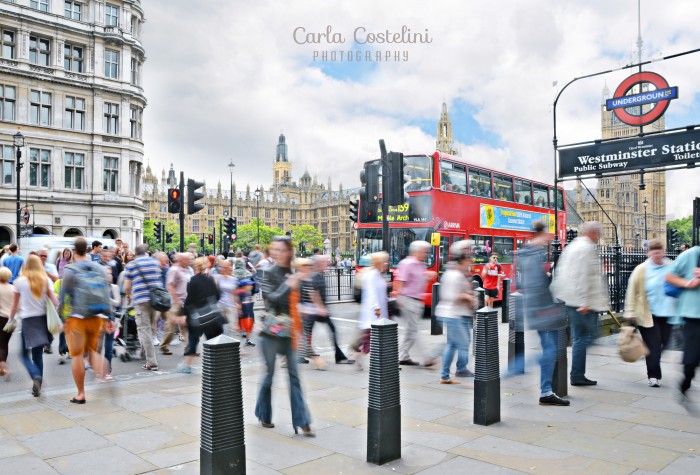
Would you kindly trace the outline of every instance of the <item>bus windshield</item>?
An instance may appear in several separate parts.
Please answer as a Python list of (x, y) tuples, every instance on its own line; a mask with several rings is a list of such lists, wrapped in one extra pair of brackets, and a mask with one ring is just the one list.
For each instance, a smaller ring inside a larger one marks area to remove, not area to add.
[(418, 156), (404, 156), (404, 174), (410, 178), (405, 185), (405, 191), (426, 191), (432, 189), (432, 158), (424, 155)]
[[(433, 228), (394, 228), (390, 228), (390, 233), (392, 254), (390, 257), (390, 267), (396, 267), (401, 260), (408, 256), (408, 251), (410, 243), (416, 240), (421, 240), (430, 242), (431, 233), (433, 232)], [(367, 266), (371, 265), (371, 261), (370, 254), (383, 250), (382, 241), (382, 229), (360, 229), (358, 242), (359, 250), (358, 266)], [(428, 267), (433, 267), (435, 260), (435, 247), (425, 260)]]

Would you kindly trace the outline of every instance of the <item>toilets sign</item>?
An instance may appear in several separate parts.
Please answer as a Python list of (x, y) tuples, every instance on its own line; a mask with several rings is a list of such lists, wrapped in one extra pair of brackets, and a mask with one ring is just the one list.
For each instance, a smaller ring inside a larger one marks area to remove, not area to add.
[[(606, 107), (608, 111), (613, 111), (619, 120), (628, 125), (639, 126), (647, 125), (659, 119), (665, 112), (671, 100), (678, 98), (678, 87), (670, 87), (667, 81), (660, 74), (646, 71), (631, 75), (618, 86), (612, 98), (606, 101)], [(627, 94), (638, 85), (642, 92), (634, 94)], [(653, 103), (654, 107), (643, 107)], [(648, 85), (654, 86), (652, 91)]]

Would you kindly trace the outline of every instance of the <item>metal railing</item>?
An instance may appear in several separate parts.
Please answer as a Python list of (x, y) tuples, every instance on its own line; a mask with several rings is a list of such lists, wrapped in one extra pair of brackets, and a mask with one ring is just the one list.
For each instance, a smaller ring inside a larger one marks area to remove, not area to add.
[[(324, 273), (324, 277), (326, 286), (326, 297), (327, 301), (338, 300), (353, 300), (353, 295), (355, 272), (355, 268), (335, 267), (327, 269)], [(254, 295), (254, 302), (262, 302), (262, 292), (259, 292)]]
[[(624, 302), (629, 278), (635, 267), (642, 263), (648, 258), (645, 250), (640, 248), (634, 249), (620, 250), (619, 255), (613, 247), (605, 248), (600, 247), (599, 252), (602, 273), (607, 280), (611, 308), (615, 311), (622, 311), (624, 307)], [(678, 251), (666, 251), (665, 256), (673, 261), (678, 255)]]

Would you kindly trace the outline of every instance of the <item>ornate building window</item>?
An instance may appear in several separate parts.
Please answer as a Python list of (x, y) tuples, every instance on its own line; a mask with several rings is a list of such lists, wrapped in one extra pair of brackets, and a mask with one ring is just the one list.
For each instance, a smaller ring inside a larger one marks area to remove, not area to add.
[(143, 109), (135, 106), (130, 107), (130, 137), (133, 139), (141, 139), (142, 135), (142, 117)]
[(339, 224), (337, 221), (333, 221), (335, 222), (332, 222), (331, 227), (332, 233), (338, 233), (339, 231)]
[(106, 78), (117, 79), (119, 78), (119, 52), (117, 51), (106, 49), (105, 51), (104, 70), (104, 74)]
[(49, 11), (48, 0), (30, 0), (30, 7), (37, 10), (44, 12), (48, 12)]
[(10, 59), (15, 59), (15, 31), (4, 29), (0, 29), (0, 36), (1, 54), (3, 58)]
[(332, 210), (332, 215), (333, 217), (337, 217), (339, 214), (338, 209), (337, 207), (333, 207)]
[(133, 196), (140, 196), (141, 188), (141, 163), (134, 161), (130, 161), (129, 164), (130, 190), (130, 194)]
[(271, 217), (271, 213), (270, 209), (265, 209), (264, 217), (267, 219), (270, 219)]
[(140, 71), (141, 65), (139, 61), (135, 58), (131, 58), (131, 84), (134, 85), (138, 86), (140, 83)]
[(324, 222), (322, 223), (321, 224), (321, 231), (322, 235), (326, 236), (328, 233), (328, 223)]
[(16, 92), (15, 87), (11, 86), (4, 86), (0, 85), (0, 119), (6, 121), (15, 121), (15, 110)]
[(82, 4), (71, 0), (66, 0), (64, 6), (64, 14), (65, 18), (71, 19), (75, 20), (80, 21), (82, 17)]
[(64, 121), (64, 127), (68, 129), (83, 131), (85, 123), (85, 99), (71, 96), (66, 96), (66, 103)]
[(117, 157), (104, 157), (103, 162), (103, 191), (108, 192), (117, 193), (119, 190), (119, 172), (118, 168), (119, 160)]
[(80, 73), (84, 72), (83, 69), (83, 47), (70, 44), (66, 43), (64, 47), (64, 69), (67, 71), (71, 71)]
[(42, 92), (40, 91), (32, 90), (30, 94), (30, 123), (37, 125), (51, 126), (51, 110), (52, 98), (51, 93)]
[(107, 134), (118, 134), (119, 116), (119, 105), (111, 103), (104, 103), (103, 108), (104, 115), (103, 122), (103, 132)]
[(2, 170), (2, 185), (10, 185), (14, 184), (14, 172), (15, 162), (14, 147), (10, 145), (2, 145), (0, 147), (2, 150), (2, 155), (0, 158), (0, 162)]
[(115, 27), (119, 26), (119, 7), (114, 5), (106, 4), (105, 7), (105, 25), (109, 27), (110, 26)]
[(47, 38), (43, 38), (33, 35), (30, 38), (29, 57), (30, 63), (43, 66), (50, 66), (50, 48), (51, 40)]
[(85, 160), (84, 154), (78, 153), (66, 152), (64, 155), (64, 188), (68, 189), (79, 190), (83, 189), (83, 183)]
[(46, 188), (50, 188), (51, 162), (51, 154), (49, 150), (31, 148), (29, 156), (29, 185), (35, 187)]
[(214, 215), (215, 213), (215, 208), (211, 206), (208, 206), (208, 215)]

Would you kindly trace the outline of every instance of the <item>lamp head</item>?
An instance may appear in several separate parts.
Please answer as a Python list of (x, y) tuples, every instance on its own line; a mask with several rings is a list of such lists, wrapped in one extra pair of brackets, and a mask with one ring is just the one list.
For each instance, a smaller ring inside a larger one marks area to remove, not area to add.
[(25, 141), (25, 137), (21, 134), (22, 133), (18, 130), (16, 134), (13, 136), (14, 142), (15, 147), (19, 148), (24, 147)]

